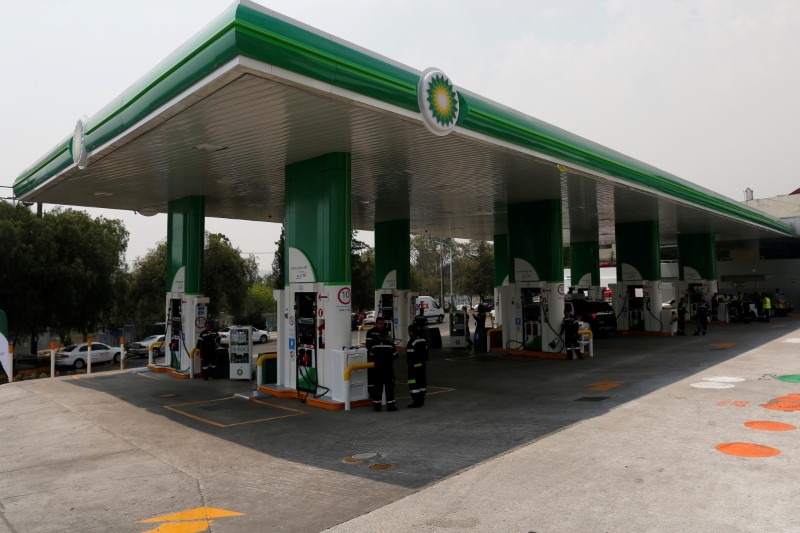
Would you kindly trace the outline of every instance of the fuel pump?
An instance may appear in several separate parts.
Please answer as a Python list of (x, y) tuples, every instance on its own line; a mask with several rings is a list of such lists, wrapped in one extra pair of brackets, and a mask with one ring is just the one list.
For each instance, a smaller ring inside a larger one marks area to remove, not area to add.
[(542, 347), (542, 325), (541, 321), (542, 315), (542, 294), (540, 288), (521, 288), (521, 294), (523, 333), (523, 349), (534, 351), (541, 351)]
[(318, 383), (316, 357), (318, 337), (317, 322), (317, 292), (297, 292), (295, 296), (295, 313), (297, 350), (295, 382), (298, 393), (302, 391), (316, 395)]
[(169, 339), (168, 344), (168, 348), (170, 356), (169, 361), (169, 366), (180, 371), (180, 358), (182, 322), (182, 313), (181, 298), (175, 298), (169, 295), (167, 301), (167, 314), (166, 333), (165, 338)]
[(644, 315), (647, 309), (645, 299), (645, 290), (643, 285), (627, 285), (627, 292), (628, 322), (628, 329), (632, 331), (645, 331), (645, 324)]
[(393, 292), (381, 293), (379, 299), (379, 305), (377, 309), (378, 316), (382, 316), (385, 321), (385, 326), (391, 337), (395, 338), (396, 337), (393, 325), (395, 316), (394, 310), (395, 304), (394, 302), (395, 296)]

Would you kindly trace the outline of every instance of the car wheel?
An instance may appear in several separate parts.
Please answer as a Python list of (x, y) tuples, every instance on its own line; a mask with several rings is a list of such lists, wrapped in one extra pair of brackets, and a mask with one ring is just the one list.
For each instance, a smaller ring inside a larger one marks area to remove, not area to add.
[(160, 356), (160, 352), (159, 348), (153, 348), (152, 352), (153, 356), (153, 358), (156, 358)]
[(73, 365), (75, 370), (80, 370), (85, 368), (86, 364), (84, 360), (82, 359), (77, 359), (74, 363)]
[(440, 323), (442, 323), (444, 321), (444, 317), (443, 315), (439, 315), (438, 319), (437, 317), (437, 322)]
[(260, 338), (260, 343), (267, 343), (268, 341), (268, 337), (266, 335), (262, 335)]
[(120, 360), (120, 356), (121, 356), (119, 352), (118, 352), (114, 354), (113, 358), (113, 362), (117, 364), (119, 364)]

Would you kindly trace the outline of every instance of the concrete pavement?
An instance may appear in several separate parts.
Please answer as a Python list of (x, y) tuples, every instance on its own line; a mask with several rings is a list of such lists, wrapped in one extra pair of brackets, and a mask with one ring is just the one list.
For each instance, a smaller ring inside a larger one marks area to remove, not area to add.
[[(766, 324), (712, 326), (708, 337), (661, 338), (619, 337), (597, 340), (595, 359), (580, 361), (542, 360), (516, 356), (472, 355), (446, 350), (433, 353), (428, 380), (434, 386), (424, 409), (376, 413), (366, 409), (334, 413), (311, 408), (294, 398), (247, 401), (234, 397), (253, 388), (249, 382), (180, 380), (141, 370), (105, 373), (90, 377), (30, 381), (0, 386), (0, 531), (324, 531), (539, 531), (800, 531), (794, 517), (800, 441), (798, 431), (762, 431), (745, 426), (745, 421), (775, 421), (800, 426), (800, 411), (764, 409), (773, 400), (800, 393), (800, 384), (781, 381), (778, 376), (800, 374), (798, 347), (800, 319), (789, 318)], [(717, 445), (738, 442), (758, 444), (780, 451), (773, 457), (738, 457), (719, 452)], [(744, 378), (729, 384), (702, 378)], [(714, 383), (730, 388), (698, 388), (697, 383)], [(401, 360), (396, 366), (399, 382), (405, 379)]]

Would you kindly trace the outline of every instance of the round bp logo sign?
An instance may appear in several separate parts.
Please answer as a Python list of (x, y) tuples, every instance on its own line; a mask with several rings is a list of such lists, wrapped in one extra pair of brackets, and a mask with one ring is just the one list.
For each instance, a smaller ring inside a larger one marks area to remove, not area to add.
[(459, 104), (458, 95), (451, 81), (440, 69), (430, 68), (423, 72), (418, 85), (418, 100), (424, 123), (432, 133), (442, 136), (448, 134), (454, 127), (457, 121), (459, 113)]

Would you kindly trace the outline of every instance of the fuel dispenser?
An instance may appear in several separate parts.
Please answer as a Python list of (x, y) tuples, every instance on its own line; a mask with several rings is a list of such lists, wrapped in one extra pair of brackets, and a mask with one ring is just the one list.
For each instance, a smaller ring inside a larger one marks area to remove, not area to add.
[(632, 331), (645, 331), (645, 323), (644, 318), (645, 312), (645, 290), (643, 286), (639, 285), (628, 285), (627, 289), (628, 303), (628, 329)]
[(400, 342), (405, 338), (407, 330), (409, 324), (414, 322), (414, 318), (418, 311), (416, 304), (417, 293), (409, 291), (399, 291), (395, 289), (382, 289), (375, 292), (375, 307), (377, 316), (381, 316), (385, 319), (387, 329), (396, 342)]
[(613, 295), (612, 305), (617, 319), (617, 329), (624, 331), (643, 331), (668, 332), (670, 327), (669, 321), (665, 322), (662, 317), (661, 281), (637, 280), (639, 281), (623, 282), (609, 285)]
[(190, 378), (194, 377), (195, 370), (200, 364), (200, 356), (198, 352), (192, 357), (192, 351), (196, 346), (200, 334), (203, 330), (208, 319), (208, 308), (209, 298), (198, 295), (186, 295), (182, 293), (171, 292), (167, 294), (166, 305), (166, 313), (167, 317), (165, 338), (169, 340), (170, 366), (180, 373), (188, 373)]
[(563, 284), (544, 282), (517, 282), (501, 287), (499, 292), (502, 321), (503, 348), (518, 349), (533, 351), (559, 352), (563, 345), (559, 334), (564, 305)]
[(523, 349), (533, 351), (541, 351), (542, 347), (542, 337), (541, 324), (542, 306), (547, 304), (542, 302), (541, 288), (522, 288), (521, 293), (523, 333)]
[(297, 390), (316, 395), (318, 386), (317, 361), (317, 347), (322, 339), (320, 332), (324, 330), (323, 324), (317, 325), (317, 292), (297, 292), (295, 296), (295, 308), (297, 355), (296, 360), (295, 383)]
[(395, 295), (393, 291), (391, 292), (384, 292), (376, 293), (378, 300), (376, 307), (376, 316), (382, 316), (385, 321), (385, 326), (391, 337), (396, 338), (394, 325), (395, 311)]

